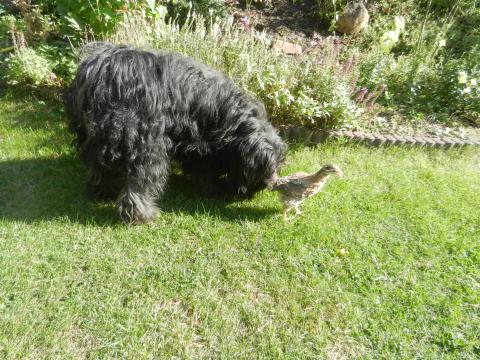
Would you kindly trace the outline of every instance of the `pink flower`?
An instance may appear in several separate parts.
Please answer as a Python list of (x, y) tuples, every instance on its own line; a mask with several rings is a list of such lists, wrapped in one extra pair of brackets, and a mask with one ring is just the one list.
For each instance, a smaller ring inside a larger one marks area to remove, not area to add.
[(247, 16), (243, 16), (240, 18), (240, 22), (244, 29), (244, 31), (249, 31), (250, 27), (250, 21), (248, 17)]

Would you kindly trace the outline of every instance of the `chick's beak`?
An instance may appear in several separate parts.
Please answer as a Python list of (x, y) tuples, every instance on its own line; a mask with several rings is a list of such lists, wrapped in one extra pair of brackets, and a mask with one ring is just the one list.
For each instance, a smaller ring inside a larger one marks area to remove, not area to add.
[(343, 172), (342, 170), (338, 168), (335, 172), (335, 175), (339, 176), (337, 177), (341, 177), (343, 176)]

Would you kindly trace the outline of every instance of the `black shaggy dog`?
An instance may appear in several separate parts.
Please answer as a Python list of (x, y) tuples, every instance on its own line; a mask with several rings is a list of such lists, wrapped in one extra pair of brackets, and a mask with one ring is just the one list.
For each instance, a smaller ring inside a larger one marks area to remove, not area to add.
[(190, 175), (204, 191), (249, 197), (266, 187), (284, 160), (286, 146), (267, 119), (263, 105), (246, 95), (228, 78), (208, 67), (180, 54), (142, 51), (126, 46), (118, 46), (107, 43), (93, 43), (86, 46), (88, 56), (80, 65), (75, 79), (65, 94), (65, 106), (81, 157), (90, 171), (89, 186), (96, 196), (107, 198), (118, 197), (118, 208), (121, 218), (129, 224), (146, 222), (154, 218), (158, 211), (154, 201), (161, 196), (168, 178), (170, 163), (174, 159), (180, 162), (185, 173)]

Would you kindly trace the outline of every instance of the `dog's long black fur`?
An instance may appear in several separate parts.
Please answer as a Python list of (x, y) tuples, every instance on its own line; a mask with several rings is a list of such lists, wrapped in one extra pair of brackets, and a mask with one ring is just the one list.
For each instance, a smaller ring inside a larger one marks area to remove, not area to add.
[(117, 197), (120, 217), (128, 223), (146, 222), (154, 218), (158, 211), (155, 202), (161, 195), (166, 185), (171, 160), (177, 160), (182, 164), (184, 172), (191, 175), (203, 190), (247, 197), (266, 187), (284, 160), (286, 146), (267, 119), (265, 108), (243, 92), (227, 77), (208, 67), (180, 54), (142, 51), (126, 46), (118, 46), (107, 43), (94, 43), (87, 46), (89, 55), (80, 65), (75, 79), (65, 94), (65, 106), (81, 157), (90, 171), (89, 185), (95, 194), (102, 197)]

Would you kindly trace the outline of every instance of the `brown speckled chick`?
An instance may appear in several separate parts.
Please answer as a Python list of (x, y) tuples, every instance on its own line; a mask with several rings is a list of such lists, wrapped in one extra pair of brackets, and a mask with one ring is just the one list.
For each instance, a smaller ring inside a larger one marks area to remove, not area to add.
[(328, 164), (323, 166), (318, 172), (311, 174), (301, 172), (286, 176), (274, 179), (269, 186), (269, 189), (273, 191), (278, 191), (281, 199), (284, 205), (284, 218), (287, 219), (287, 214), (291, 209), (295, 209), (295, 215), (302, 215), (299, 207), (306, 199), (318, 193), (324, 186), (329, 176), (333, 174), (341, 177), (343, 174), (342, 170), (337, 166), (332, 164)]

